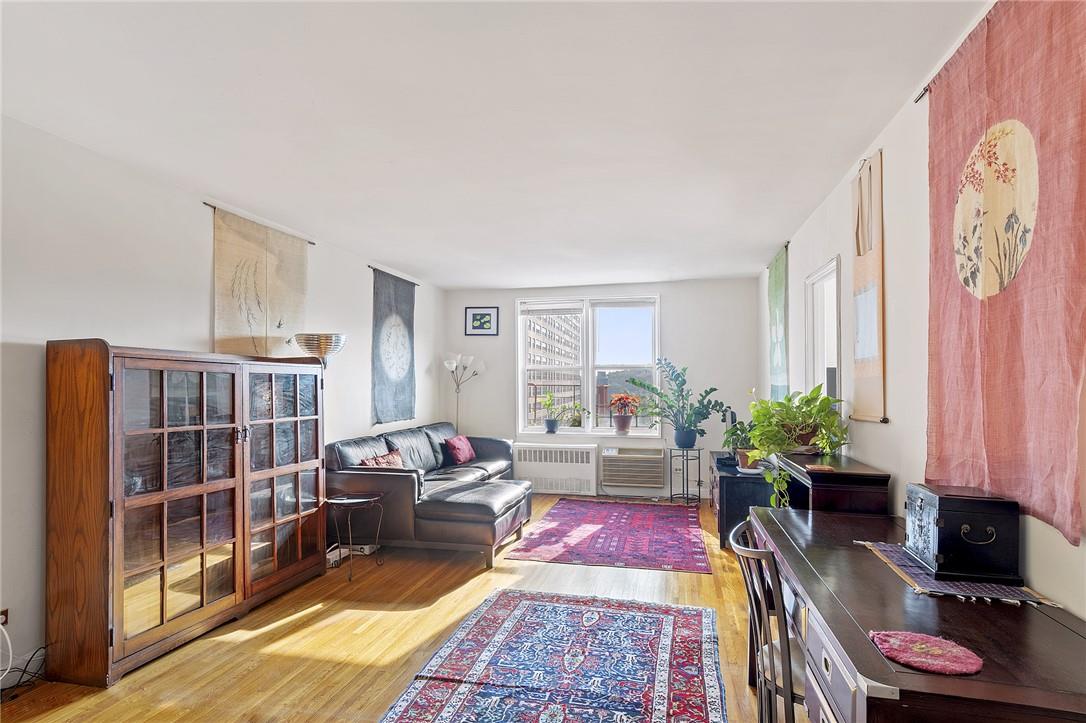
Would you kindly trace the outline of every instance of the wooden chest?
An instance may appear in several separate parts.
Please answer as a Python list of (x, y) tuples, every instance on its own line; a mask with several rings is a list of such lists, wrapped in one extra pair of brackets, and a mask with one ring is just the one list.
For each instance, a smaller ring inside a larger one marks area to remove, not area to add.
[(1021, 586), (1023, 581), (1019, 574), (1019, 506), (1016, 501), (996, 496), (977, 488), (911, 484), (906, 489), (906, 550), (934, 573), (935, 579), (985, 582)]

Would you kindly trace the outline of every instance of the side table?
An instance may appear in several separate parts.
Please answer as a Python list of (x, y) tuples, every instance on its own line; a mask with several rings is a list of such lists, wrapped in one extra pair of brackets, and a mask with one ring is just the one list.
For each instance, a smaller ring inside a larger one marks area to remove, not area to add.
[[(668, 455), (668, 471), (670, 499), (672, 501), (679, 499), (687, 503), (694, 502), (700, 504), (701, 498), (700, 492), (702, 483), (702, 447), (687, 448), (669, 447), (667, 451)], [(681, 491), (676, 494), (674, 485), (676, 472), (680, 474)], [(697, 495), (691, 494), (690, 487), (692, 481), (697, 483)], [(692, 480), (691, 473), (691, 467), (696, 467), (696, 477)]]
[[(375, 540), (375, 547), (379, 545), (379, 537), (381, 524), (383, 520), (383, 506), (381, 502), (384, 496), (385, 492), (374, 492), (370, 493), (344, 494), (333, 496), (326, 499), (326, 503), (331, 507), (333, 520), (335, 525), (338, 549), (342, 549), (338, 513), (341, 509), (346, 513), (349, 545), (353, 544), (352, 525), (352, 513), (357, 510), (376, 508), (379, 512)], [(353, 549), (349, 555), (349, 571), (348, 580), (353, 581)], [(375, 552), (377, 565), (384, 564), (379, 552)]]

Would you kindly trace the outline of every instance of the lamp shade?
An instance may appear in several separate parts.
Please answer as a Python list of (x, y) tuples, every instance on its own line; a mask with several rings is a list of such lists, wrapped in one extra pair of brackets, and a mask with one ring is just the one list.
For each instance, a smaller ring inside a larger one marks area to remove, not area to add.
[(327, 367), (327, 358), (341, 351), (345, 345), (347, 338), (346, 334), (334, 333), (298, 333), (293, 338), (299, 348), (311, 355), (320, 358), (323, 366)]

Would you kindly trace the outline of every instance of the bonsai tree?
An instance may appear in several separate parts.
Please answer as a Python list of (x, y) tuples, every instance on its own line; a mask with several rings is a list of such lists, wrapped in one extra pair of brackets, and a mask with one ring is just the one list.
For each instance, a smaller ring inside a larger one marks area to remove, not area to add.
[(579, 402), (572, 402), (558, 405), (552, 392), (548, 392), (544, 395), (541, 405), (546, 414), (544, 424), (548, 433), (555, 433), (563, 421), (568, 422), (570, 426), (579, 427), (583, 423), (583, 419), (590, 416), (590, 412)]
[[(793, 451), (798, 447), (814, 444), (825, 454), (835, 454), (847, 441), (847, 426), (834, 406), (842, 401), (822, 394), (822, 384), (804, 394), (793, 392), (780, 401), (757, 399), (751, 403), (750, 409), (754, 427), (749, 434), (755, 449), (749, 455), (752, 460), (765, 459)], [(770, 504), (785, 508), (789, 503), (787, 484), (791, 475), (778, 464), (763, 472), (765, 479), (775, 487)]]
[(712, 416), (719, 415), (724, 422), (731, 409), (722, 402), (709, 398), (718, 390), (713, 386), (696, 395), (688, 388), (687, 367), (679, 368), (666, 358), (659, 358), (656, 363), (662, 377), (662, 387), (634, 378), (628, 378), (628, 383), (645, 392), (648, 399), (640, 409), (641, 413), (651, 417), (653, 427), (662, 420), (670, 423), (675, 432), (676, 446), (681, 447), (693, 447), (698, 437), (704, 436), (705, 432), (700, 426)]

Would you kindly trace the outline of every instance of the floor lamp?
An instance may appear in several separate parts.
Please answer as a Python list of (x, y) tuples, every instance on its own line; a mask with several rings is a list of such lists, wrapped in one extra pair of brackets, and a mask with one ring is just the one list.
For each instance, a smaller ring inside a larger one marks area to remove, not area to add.
[(458, 433), (460, 432), (459, 415), (461, 390), (463, 385), (485, 371), (485, 363), (481, 361), (473, 368), (474, 356), (470, 355), (446, 353), (444, 365), (449, 372), (453, 380), (456, 397), (456, 408), (455, 425)]

